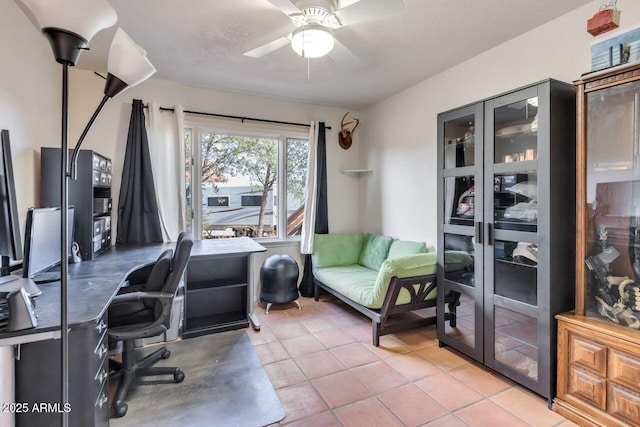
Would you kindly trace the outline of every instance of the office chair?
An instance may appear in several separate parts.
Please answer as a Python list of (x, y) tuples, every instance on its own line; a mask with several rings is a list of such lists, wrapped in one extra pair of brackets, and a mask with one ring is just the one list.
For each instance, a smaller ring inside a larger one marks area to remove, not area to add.
[(169, 250), (164, 251), (153, 265), (144, 284), (135, 284), (125, 288), (123, 293), (116, 296), (109, 307), (108, 318), (109, 322), (108, 333), (110, 341), (124, 341), (124, 346), (121, 363), (110, 359), (110, 368), (115, 371), (110, 376), (110, 381), (119, 380), (114, 402), (114, 412), (116, 417), (121, 417), (126, 414), (128, 406), (124, 401), (134, 379), (141, 376), (172, 375), (176, 383), (182, 382), (185, 374), (177, 367), (151, 367), (161, 359), (167, 359), (171, 352), (164, 347), (139, 360), (135, 360), (134, 347), (134, 340), (142, 338), (157, 336), (165, 332), (171, 326), (171, 314), (174, 298), (189, 259), (194, 238), (188, 233), (181, 233), (176, 244), (175, 251)]

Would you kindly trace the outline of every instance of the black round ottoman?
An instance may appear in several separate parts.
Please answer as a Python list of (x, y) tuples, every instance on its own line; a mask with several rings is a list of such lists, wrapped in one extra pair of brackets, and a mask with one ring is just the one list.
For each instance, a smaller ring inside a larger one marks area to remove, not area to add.
[(299, 269), (297, 263), (291, 256), (283, 254), (269, 256), (263, 263), (260, 270), (261, 292), (260, 301), (267, 302), (266, 313), (267, 315), (273, 303), (288, 303), (294, 301), (297, 305), (299, 310), (302, 309), (298, 300), (299, 294), (297, 287), (297, 283), (299, 275)]

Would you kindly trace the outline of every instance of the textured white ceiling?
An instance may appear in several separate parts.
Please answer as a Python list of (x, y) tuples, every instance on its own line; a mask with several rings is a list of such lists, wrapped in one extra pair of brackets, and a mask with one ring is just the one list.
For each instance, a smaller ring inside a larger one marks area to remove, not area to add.
[[(298, 57), (288, 45), (259, 59), (242, 56), (244, 52), (289, 33), (294, 27), (290, 19), (266, 0), (110, 0), (118, 13), (120, 26), (140, 45), (147, 50), (150, 59), (156, 67), (158, 78), (195, 86), (291, 99), (331, 106), (355, 109), (363, 108), (585, 4), (591, 0), (404, 0), (404, 8), (400, 13), (334, 30), (334, 35), (360, 59), (359, 63), (349, 66), (337, 64), (328, 57), (308, 60)], [(105, 71), (109, 44), (116, 27), (97, 34), (91, 43), (91, 50), (82, 54), (78, 67)]]

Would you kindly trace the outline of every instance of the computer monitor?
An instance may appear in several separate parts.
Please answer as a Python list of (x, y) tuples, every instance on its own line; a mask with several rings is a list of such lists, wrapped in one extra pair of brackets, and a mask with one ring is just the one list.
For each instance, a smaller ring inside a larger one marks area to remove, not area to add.
[[(23, 269), (23, 277), (33, 278), (38, 283), (38, 276), (61, 263), (60, 249), (61, 243), (61, 209), (57, 206), (52, 208), (30, 208), (27, 213), (27, 217), (25, 235), (25, 245)], [(67, 256), (71, 257), (72, 253), (74, 210), (71, 206), (68, 212), (68, 243)]]
[[(10, 143), (9, 135), (9, 131), (3, 129), (0, 134), (0, 141), (1, 145), (0, 150), (0, 256), (2, 256), (2, 266), (0, 274), (2, 276), (8, 275), (13, 268), (10, 265), (10, 259), (17, 260), (22, 260), (22, 248), (17, 204)], [(15, 268), (19, 268), (18, 264)]]

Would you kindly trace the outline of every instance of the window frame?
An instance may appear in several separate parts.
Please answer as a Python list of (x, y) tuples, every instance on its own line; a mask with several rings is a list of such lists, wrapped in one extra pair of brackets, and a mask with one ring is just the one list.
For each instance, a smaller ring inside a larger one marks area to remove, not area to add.
[[(277, 140), (277, 186), (273, 189), (277, 191), (277, 209), (273, 211), (277, 216), (277, 235), (268, 237), (252, 237), (261, 241), (300, 241), (300, 235), (287, 236), (287, 157), (287, 140), (304, 140), (309, 141), (309, 132), (298, 127), (264, 124), (244, 123), (227, 123), (222, 120), (201, 120), (185, 118), (184, 126), (182, 130), (183, 134), (187, 131), (191, 131), (191, 159), (190, 163), (191, 183), (191, 206), (187, 206), (187, 200), (183, 200), (186, 214), (191, 216), (191, 229), (194, 236), (202, 237), (202, 227), (203, 209), (201, 202), (197, 204), (193, 202), (203, 200), (202, 187), (201, 137), (202, 133), (269, 138)], [(187, 164), (186, 158), (182, 160)], [(189, 154), (185, 151), (185, 157)]]

